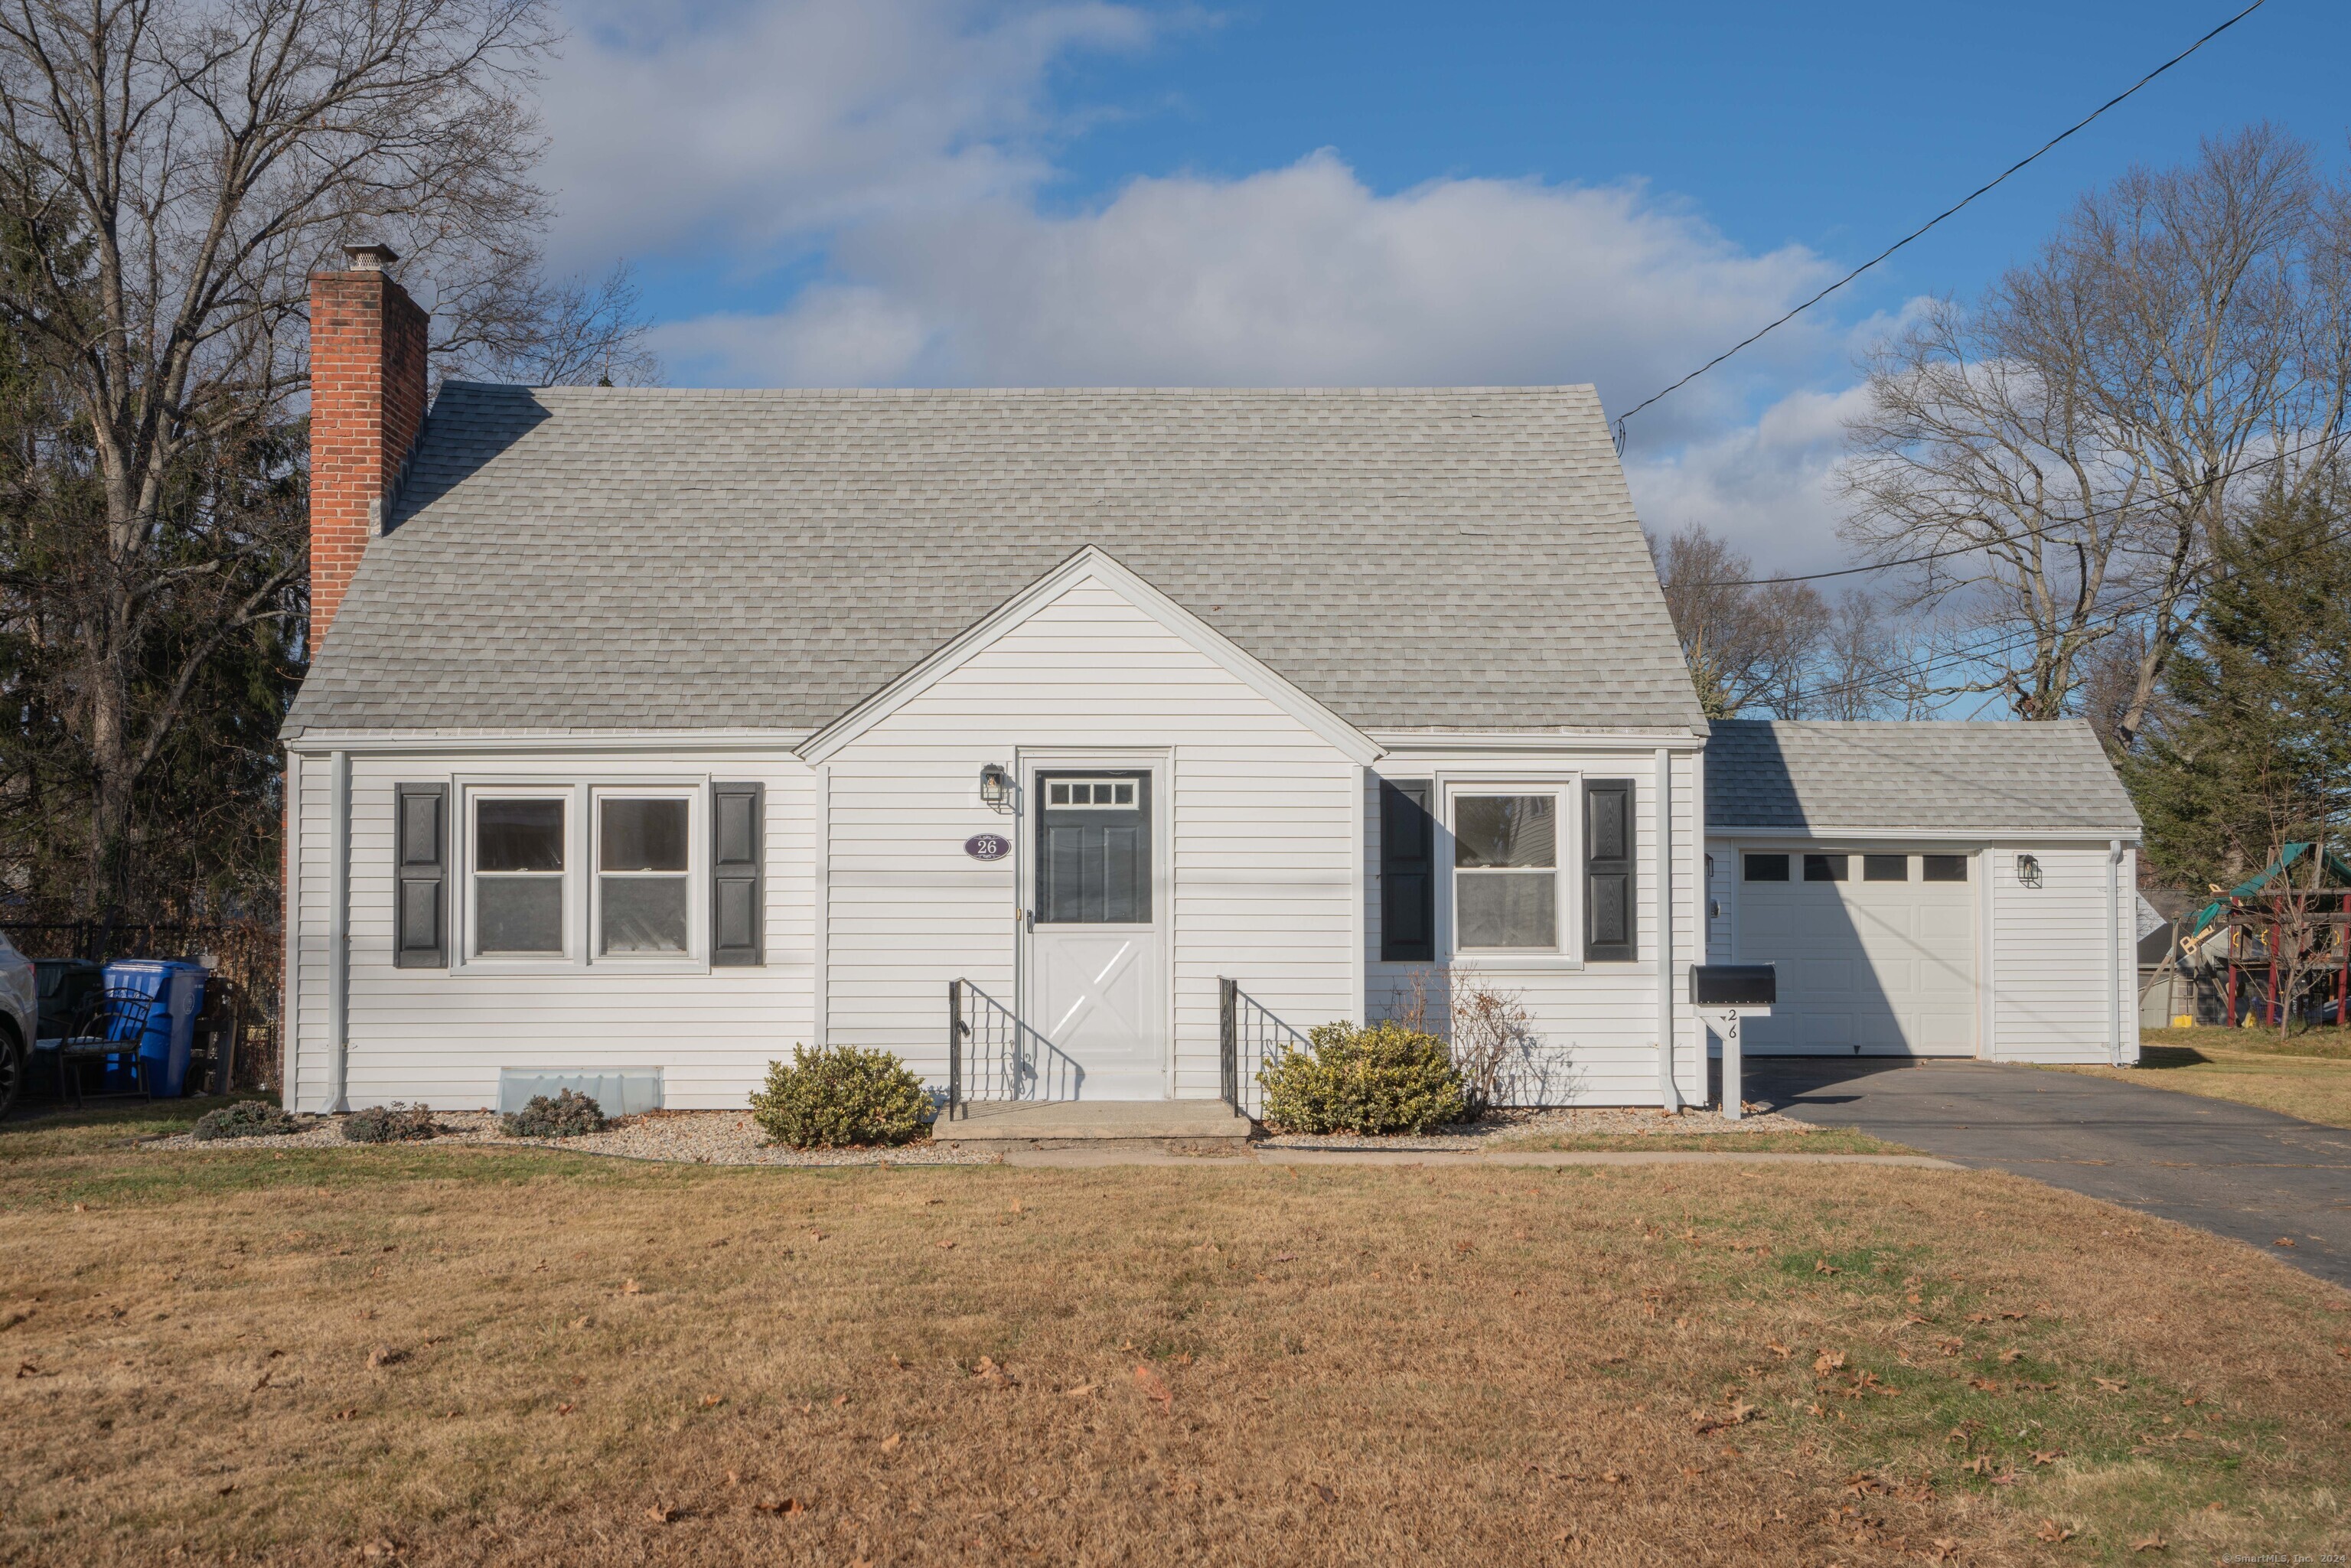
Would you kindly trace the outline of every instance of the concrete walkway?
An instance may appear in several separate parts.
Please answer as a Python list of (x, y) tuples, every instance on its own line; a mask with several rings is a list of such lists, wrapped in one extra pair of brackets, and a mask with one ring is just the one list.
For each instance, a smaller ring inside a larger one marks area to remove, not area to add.
[(2321, 1126), (2261, 1109), (2150, 1086), (2061, 1071), (1971, 1061), (1910, 1062), (1863, 1058), (1750, 1058), (1745, 1090), (1749, 1102), (1817, 1124), (1850, 1127), (1968, 1166), (2009, 1171), (2242, 1240), (2323, 1279), (2351, 1287), (2351, 1131)]

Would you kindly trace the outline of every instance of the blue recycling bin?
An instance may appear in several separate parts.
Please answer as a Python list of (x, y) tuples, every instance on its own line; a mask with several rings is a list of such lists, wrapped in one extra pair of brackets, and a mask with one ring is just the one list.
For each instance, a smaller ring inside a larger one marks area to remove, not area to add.
[[(202, 1007), (206, 970), (199, 964), (179, 960), (136, 959), (113, 961), (105, 967), (105, 986), (110, 989), (131, 990), (156, 998), (135, 1051), (150, 1093), (161, 1099), (183, 1096), (193, 1047), (194, 1022)], [(105, 1088), (110, 1092), (130, 1092), (137, 1087), (127, 1056), (108, 1061)]]

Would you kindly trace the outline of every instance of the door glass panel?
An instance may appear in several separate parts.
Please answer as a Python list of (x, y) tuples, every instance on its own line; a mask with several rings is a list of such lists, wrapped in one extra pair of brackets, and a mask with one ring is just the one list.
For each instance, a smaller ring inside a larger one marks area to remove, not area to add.
[(1152, 921), (1152, 853), (1147, 774), (1052, 775), (1041, 779), (1044, 805), (1039, 815), (1037, 917), (1040, 923), (1096, 925), (1148, 924)]

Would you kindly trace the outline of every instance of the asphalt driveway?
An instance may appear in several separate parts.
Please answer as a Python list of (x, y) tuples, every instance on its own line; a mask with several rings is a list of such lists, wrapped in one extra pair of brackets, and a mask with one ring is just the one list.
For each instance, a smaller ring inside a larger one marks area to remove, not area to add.
[(2324, 1279), (2351, 1288), (2351, 1133), (2228, 1102), (2081, 1074), (1971, 1061), (1910, 1062), (1880, 1058), (1749, 1058), (1745, 1099), (1815, 1124), (1847, 1126), (1968, 1166), (2009, 1171), (2244, 1241)]

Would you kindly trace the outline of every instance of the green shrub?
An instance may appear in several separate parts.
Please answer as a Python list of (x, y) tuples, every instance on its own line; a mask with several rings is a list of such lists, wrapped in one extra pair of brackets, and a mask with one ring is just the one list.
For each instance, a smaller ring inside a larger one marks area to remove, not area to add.
[(1294, 1050), (1260, 1070), (1257, 1077), (1266, 1092), (1263, 1120), (1270, 1128), (1282, 1133), (1374, 1134), (1419, 1132), (1468, 1118), (1464, 1082), (1441, 1038), (1390, 1020), (1368, 1027), (1333, 1021), (1310, 1030), (1308, 1049)]
[(563, 1138), (604, 1131), (608, 1122), (595, 1098), (567, 1089), (559, 1090), (558, 1097), (533, 1096), (521, 1111), (501, 1117), (501, 1129), (507, 1136), (528, 1138)]
[(280, 1107), (261, 1101), (242, 1101), (209, 1111), (198, 1119), (193, 1129), (193, 1136), (200, 1141), (288, 1134), (302, 1131), (302, 1124)]
[(364, 1108), (345, 1117), (341, 1124), (342, 1134), (347, 1141), (372, 1144), (426, 1139), (435, 1136), (440, 1132), (429, 1107), (422, 1104), (411, 1106), (396, 1103), (391, 1105)]
[(795, 1148), (900, 1144), (924, 1134), (935, 1114), (934, 1106), (920, 1080), (890, 1052), (843, 1047), (812, 1051), (796, 1046), (791, 1065), (771, 1061), (766, 1088), (750, 1098), (754, 1119), (773, 1139)]

